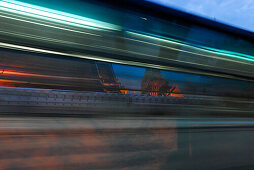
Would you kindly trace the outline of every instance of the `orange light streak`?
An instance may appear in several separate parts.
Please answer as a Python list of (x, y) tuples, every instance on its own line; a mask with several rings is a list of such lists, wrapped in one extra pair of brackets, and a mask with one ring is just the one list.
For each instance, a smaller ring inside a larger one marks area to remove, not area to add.
[(18, 84), (26, 83), (28, 82), (16, 81), (12, 80), (8, 80), (0, 79), (0, 86), (5, 87), (14, 87)]
[(2, 74), (0, 75), (9, 76), (7, 75), (12, 76), (18, 76), (33, 77), (49, 78), (56, 79), (67, 79), (71, 80), (69, 79), (76, 80), (98, 80), (96, 79), (87, 78), (71, 77), (57, 76), (51, 75), (47, 75), (32, 73), (23, 72), (12, 70), (4, 70)]

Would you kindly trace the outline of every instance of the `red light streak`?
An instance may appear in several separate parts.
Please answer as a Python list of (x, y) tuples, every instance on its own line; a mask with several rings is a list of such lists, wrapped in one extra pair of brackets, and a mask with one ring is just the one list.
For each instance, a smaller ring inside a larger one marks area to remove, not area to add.
[(14, 70), (4, 70), (2, 74), (0, 75), (7, 76), (16, 76), (31, 77), (37, 77), (46, 78), (59, 79), (80, 80), (96, 80), (98, 79), (85, 78), (73, 77), (57, 76), (51, 75), (47, 75), (32, 73), (22, 72)]

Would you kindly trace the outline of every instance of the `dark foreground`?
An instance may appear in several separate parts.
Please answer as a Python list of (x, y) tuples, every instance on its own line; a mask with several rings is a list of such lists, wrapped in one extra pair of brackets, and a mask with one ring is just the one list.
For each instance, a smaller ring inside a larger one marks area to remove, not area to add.
[(199, 118), (172, 118), (164, 117), (130, 118), (126, 117), (122, 118), (70, 118), (17, 117), (5, 117), (0, 117), (0, 169), (90, 169), (189, 169), (224, 169), (253, 169), (254, 152), (254, 119), (250, 118), (207, 118), (203, 119)]

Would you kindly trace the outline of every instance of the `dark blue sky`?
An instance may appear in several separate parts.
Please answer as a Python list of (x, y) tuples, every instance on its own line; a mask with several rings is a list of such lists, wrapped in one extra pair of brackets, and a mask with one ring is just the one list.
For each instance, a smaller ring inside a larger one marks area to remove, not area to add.
[(217, 21), (221, 22), (242, 28), (254, 32), (254, 0), (147, 0), (149, 1), (157, 3), (191, 13), (203, 16), (207, 18), (214, 19), (214, 17)]

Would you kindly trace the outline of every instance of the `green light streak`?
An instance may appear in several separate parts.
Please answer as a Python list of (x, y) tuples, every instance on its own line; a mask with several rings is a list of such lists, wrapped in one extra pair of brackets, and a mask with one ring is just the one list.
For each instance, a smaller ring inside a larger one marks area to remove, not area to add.
[[(54, 10), (25, 3), (13, 0), (0, 0), (0, 10), (6, 12), (39, 19), (57, 23), (73, 26), (83, 28), (95, 30), (106, 31), (108, 30), (117, 31), (121, 30), (121, 27), (116, 25), (96, 20), (67, 13)], [(228, 60), (222, 57), (227, 57), (254, 62), (254, 56), (249, 55), (230, 51), (222, 50), (204, 46), (195, 46), (184, 42), (169, 38), (159, 36), (155, 35), (150, 35), (147, 33), (143, 34), (129, 31), (127, 33), (132, 35), (141, 37), (155, 41), (178, 45), (182, 47), (186, 47), (193, 50), (197, 50), (200, 52), (204, 52), (209, 54), (207, 55), (199, 53), (172, 47), (162, 46), (164, 47), (179, 51), (186, 52), (186, 53), (209, 57), (226, 60)], [(70, 29), (53, 26), (43, 24), (46, 26), (55, 27), (60, 29), (64, 29), (70, 31), (76, 31)], [(215, 55), (221, 56), (221, 58), (216, 56)], [(147, 40), (143, 42), (148, 43)], [(153, 45), (157, 45), (154, 42)]]
[(0, 1), (0, 10), (17, 14), (23, 15), (40, 19), (49, 20), (47, 21), (55, 22), (72, 26), (91, 29), (108, 30), (116, 30), (114, 31), (120, 30), (120, 27), (115, 25), (84, 17), (79, 16), (50, 9), (24, 3), (12, 0), (4, 0)]
[(235, 55), (245, 57), (247, 58), (254, 59), (254, 57), (253, 56), (241, 53), (230, 51), (218, 49), (213, 48), (209, 47), (202, 47), (209, 50), (211, 50), (216, 51), (222, 53), (230, 55)]
[[(222, 50), (211, 48), (203, 46), (197, 47), (186, 44), (184, 44), (180, 42), (174, 41), (170, 39), (165, 38), (161, 38), (154, 36), (143, 34), (138, 33), (134, 32), (127, 31), (127, 33), (132, 35), (141, 37), (149, 39), (156, 41), (168, 43), (186, 47), (197, 50), (212, 54), (214, 54), (228, 57), (240, 59), (242, 60), (254, 62), (254, 57), (249, 55), (233, 52)], [(188, 52), (189, 51), (184, 51), (185, 52), (194, 54), (198, 55), (202, 55), (198, 53)], [(175, 48), (175, 50), (182, 51), (184, 50), (182, 50)], [(214, 57), (216, 56), (212, 56), (210, 57)], [(204, 57), (205, 56), (207, 55), (203, 55)]]

